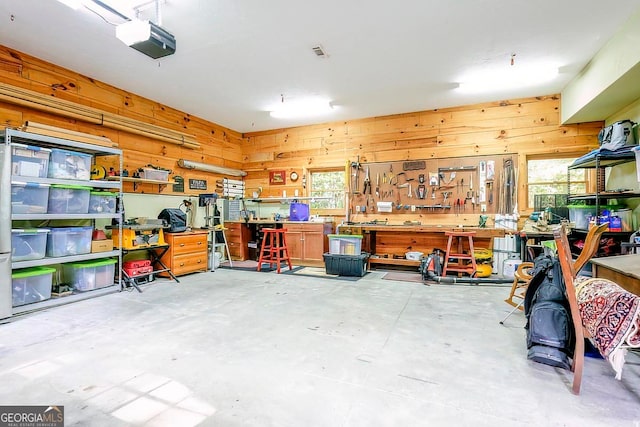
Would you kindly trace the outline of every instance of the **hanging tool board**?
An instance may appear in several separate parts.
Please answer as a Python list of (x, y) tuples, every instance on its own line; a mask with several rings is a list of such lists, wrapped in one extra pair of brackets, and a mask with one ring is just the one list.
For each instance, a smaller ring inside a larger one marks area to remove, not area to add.
[(517, 199), (516, 188), (516, 178), (517, 154), (507, 154), (506, 155), (445, 158), (436, 159), (370, 163), (357, 161), (350, 162), (349, 171), (349, 200), (351, 213), (390, 214), (424, 214), (435, 213), (456, 215), (469, 214), (494, 214), (513, 210)]

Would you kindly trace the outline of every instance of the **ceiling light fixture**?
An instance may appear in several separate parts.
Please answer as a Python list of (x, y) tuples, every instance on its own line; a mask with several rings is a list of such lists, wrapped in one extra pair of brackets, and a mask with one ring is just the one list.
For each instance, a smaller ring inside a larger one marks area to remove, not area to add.
[(460, 82), (457, 90), (468, 93), (479, 93), (534, 86), (540, 84), (550, 81), (557, 77), (559, 68), (547, 65), (533, 66), (518, 66), (510, 65), (506, 68), (501, 67), (489, 70), (485, 70), (469, 76)]
[(328, 114), (334, 111), (335, 107), (331, 102), (326, 99), (318, 98), (311, 98), (288, 101), (285, 102), (285, 98), (281, 94), (281, 102), (269, 109), (271, 117), (281, 119), (290, 119), (321, 116)]
[(179, 159), (178, 162), (179, 167), (196, 170), (233, 176), (246, 176), (247, 172), (241, 170), (223, 167), (196, 162), (184, 159)]

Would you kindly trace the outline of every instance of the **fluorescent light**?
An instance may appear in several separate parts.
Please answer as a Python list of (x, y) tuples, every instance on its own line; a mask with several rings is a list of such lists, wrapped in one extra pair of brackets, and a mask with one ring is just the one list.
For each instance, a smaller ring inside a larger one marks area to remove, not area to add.
[(246, 176), (247, 172), (240, 170), (223, 167), (207, 164), (192, 161), (184, 159), (179, 159), (178, 164), (181, 168), (199, 170), (213, 173), (217, 173), (225, 175), (238, 176)]
[(116, 37), (128, 46), (148, 40), (151, 36), (151, 23), (147, 20), (144, 21), (135, 19), (128, 22), (121, 24), (116, 27)]
[(558, 68), (551, 66), (533, 66), (529, 67), (522, 65), (509, 66), (502, 68), (482, 71), (464, 78), (459, 84), (457, 90), (469, 93), (477, 93), (533, 86), (553, 80), (558, 74)]
[(275, 105), (270, 110), (270, 116), (276, 118), (285, 119), (311, 117), (325, 115), (332, 112), (334, 108), (330, 101), (325, 99), (313, 98), (308, 99), (294, 100), (290, 101), (286, 100)]

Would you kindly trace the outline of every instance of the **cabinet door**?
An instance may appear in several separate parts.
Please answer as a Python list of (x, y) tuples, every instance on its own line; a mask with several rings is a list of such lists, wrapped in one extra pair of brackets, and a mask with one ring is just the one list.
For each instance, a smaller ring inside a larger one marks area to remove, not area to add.
[(309, 260), (322, 261), (324, 252), (324, 234), (320, 231), (309, 231), (304, 233), (303, 238), (303, 252), (305, 260)]
[(303, 232), (299, 231), (289, 231), (285, 234), (290, 260), (300, 260), (304, 259), (303, 236)]

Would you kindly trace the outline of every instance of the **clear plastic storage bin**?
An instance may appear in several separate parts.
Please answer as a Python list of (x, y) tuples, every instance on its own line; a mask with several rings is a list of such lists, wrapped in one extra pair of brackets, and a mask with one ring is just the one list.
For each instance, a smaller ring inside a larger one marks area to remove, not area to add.
[(46, 254), (47, 257), (62, 257), (66, 256), (87, 254), (91, 252), (91, 240), (93, 227), (63, 227), (51, 228), (47, 239)]
[(45, 257), (47, 236), (51, 229), (41, 228), (36, 229), (12, 229), (11, 233), (12, 237), (12, 261), (21, 261), (41, 259)]
[(12, 274), (12, 305), (15, 307), (46, 300), (51, 298), (51, 292), (53, 277), (53, 273), (56, 271), (55, 268), (45, 267), (34, 267), (20, 270), (14, 270)]
[(90, 195), (88, 213), (116, 213), (116, 201), (117, 193), (107, 192), (91, 191)]
[(84, 214), (88, 213), (89, 207), (91, 187), (67, 185), (51, 185), (49, 193), (48, 209), (47, 212), (53, 214)]
[(12, 213), (17, 214), (34, 214), (47, 213), (48, 200), (49, 196), (50, 186), (49, 184), (44, 184), (21, 182), (12, 182), (11, 187), (11, 203)]
[(585, 230), (589, 228), (589, 223), (590, 219), (596, 215), (596, 206), (580, 205), (570, 206), (572, 205), (568, 206), (569, 216), (569, 220), (575, 224), (575, 228)]
[(31, 146), (15, 143), (11, 144), (12, 156), (12, 175), (31, 177), (47, 178), (49, 160), (50, 159), (51, 149)]
[(169, 172), (164, 170), (160, 170), (152, 168), (142, 168), (141, 178), (151, 180), (164, 181), (168, 181), (168, 176)]
[(329, 254), (355, 255), (360, 255), (361, 253), (362, 235), (353, 235), (331, 234), (328, 235), (329, 243)]
[(71, 284), (76, 291), (87, 291), (113, 285), (114, 284), (115, 266), (118, 260), (112, 259), (101, 259), (82, 262), (70, 263), (63, 265), (65, 279)]
[(84, 180), (90, 180), (91, 176), (92, 159), (92, 155), (88, 154), (61, 149), (53, 148), (51, 154), (48, 170), (48, 178)]

